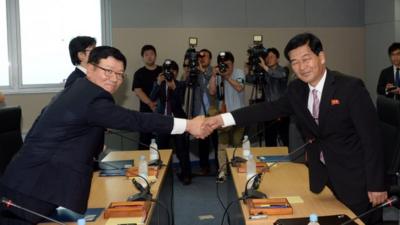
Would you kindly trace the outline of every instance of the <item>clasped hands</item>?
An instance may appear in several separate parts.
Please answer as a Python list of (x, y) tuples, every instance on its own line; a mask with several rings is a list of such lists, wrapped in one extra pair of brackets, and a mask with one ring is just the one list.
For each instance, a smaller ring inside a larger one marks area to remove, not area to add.
[(217, 115), (212, 117), (198, 116), (192, 119), (188, 120), (187, 121), (187, 127), (186, 131), (188, 132), (195, 137), (203, 139), (210, 135), (214, 130), (223, 126), (223, 121), (221, 115)]

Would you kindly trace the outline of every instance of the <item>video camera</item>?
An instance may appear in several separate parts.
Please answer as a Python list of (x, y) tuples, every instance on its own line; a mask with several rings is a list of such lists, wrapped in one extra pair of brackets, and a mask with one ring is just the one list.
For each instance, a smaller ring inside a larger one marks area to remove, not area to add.
[(163, 70), (163, 75), (164, 75), (166, 80), (168, 81), (172, 81), (174, 77), (174, 75), (172, 71), (171, 72), (172, 68), (172, 61), (168, 59), (166, 59), (163, 64), (162, 66)]
[(248, 60), (247, 64), (249, 67), (249, 74), (254, 75), (261, 76), (265, 73), (264, 72), (263, 68), (259, 65), (260, 61), (260, 57), (263, 58), (266, 56), (268, 49), (263, 46), (262, 41), (262, 35), (254, 35), (253, 38), (253, 46), (251, 47), (247, 50), (248, 56)]
[(185, 59), (188, 59), (189, 69), (189, 85), (193, 85), (196, 82), (198, 74), (200, 73), (200, 70), (198, 69), (199, 63), (199, 57), (201, 57), (200, 53), (196, 51), (195, 47), (197, 46), (198, 40), (196, 37), (189, 37), (189, 47), (186, 52), (185, 55)]

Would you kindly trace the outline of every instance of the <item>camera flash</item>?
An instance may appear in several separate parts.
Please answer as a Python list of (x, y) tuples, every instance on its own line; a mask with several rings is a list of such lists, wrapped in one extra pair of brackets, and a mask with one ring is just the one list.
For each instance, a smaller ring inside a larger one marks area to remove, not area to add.
[(189, 37), (189, 45), (194, 46), (196, 46), (198, 42), (198, 41), (197, 37)]
[(259, 43), (261, 43), (263, 38), (262, 39), (262, 35), (253, 35), (253, 41)]

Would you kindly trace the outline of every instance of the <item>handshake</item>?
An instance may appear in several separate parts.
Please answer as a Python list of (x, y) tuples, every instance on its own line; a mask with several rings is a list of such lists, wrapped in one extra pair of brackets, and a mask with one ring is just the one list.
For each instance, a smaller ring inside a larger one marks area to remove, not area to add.
[(188, 120), (187, 119), (186, 131), (188, 132), (195, 137), (203, 139), (209, 135), (216, 129), (222, 127), (224, 124), (223, 120), (220, 114), (215, 116), (209, 117), (202, 116), (198, 116), (192, 119)]

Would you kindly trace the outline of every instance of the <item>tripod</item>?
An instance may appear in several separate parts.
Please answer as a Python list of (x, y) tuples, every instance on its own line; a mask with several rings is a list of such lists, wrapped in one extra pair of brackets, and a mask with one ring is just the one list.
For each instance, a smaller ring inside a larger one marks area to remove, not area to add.
[[(186, 113), (188, 114), (188, 118), (192, 118), (198, 115), (208, 116), (208, 107), (214, 104), (207, 94), (207, 87), (209, 80), (208, 75), (211, 69), (209, 68), (206, 72), (196, 71), (190, 71), (187, 84), (187, 92), (185, 104), (186, 108)], [(205, 139), (207, 140), (199, 140), (199, 157), (201, 161), (200, 166), (203, 168), (209, 168), (208, 157), (209, 151), (200, 152), (205, 148), (210, 149), (210, 144), (214, 148), (215, 152), (215, 158), (217, 163), (218, 142), (217, 138), (216, 133), (214, 133)], [(208, 99), (204, 99), (206, 95)]]
[[(267, 86), (268, 84), (265, 78), (266, 73), (265, 75), (263, 72), (256, 72), (251, 76), (255, 76), (253, 83), (253, 85), (250, 97), (249, 102), (250, 105), (255, 104), (259, 102), (270, 101), (270, 94), (268, 90), (267, 91)], [(260, 148), (262, 145), (263, 134), (260, 130), (265, 129), (264, 124), (263, 122), (259, 122), (258, 124), (257, 122), (257, 131), (256, 131), (258, 138)]]

